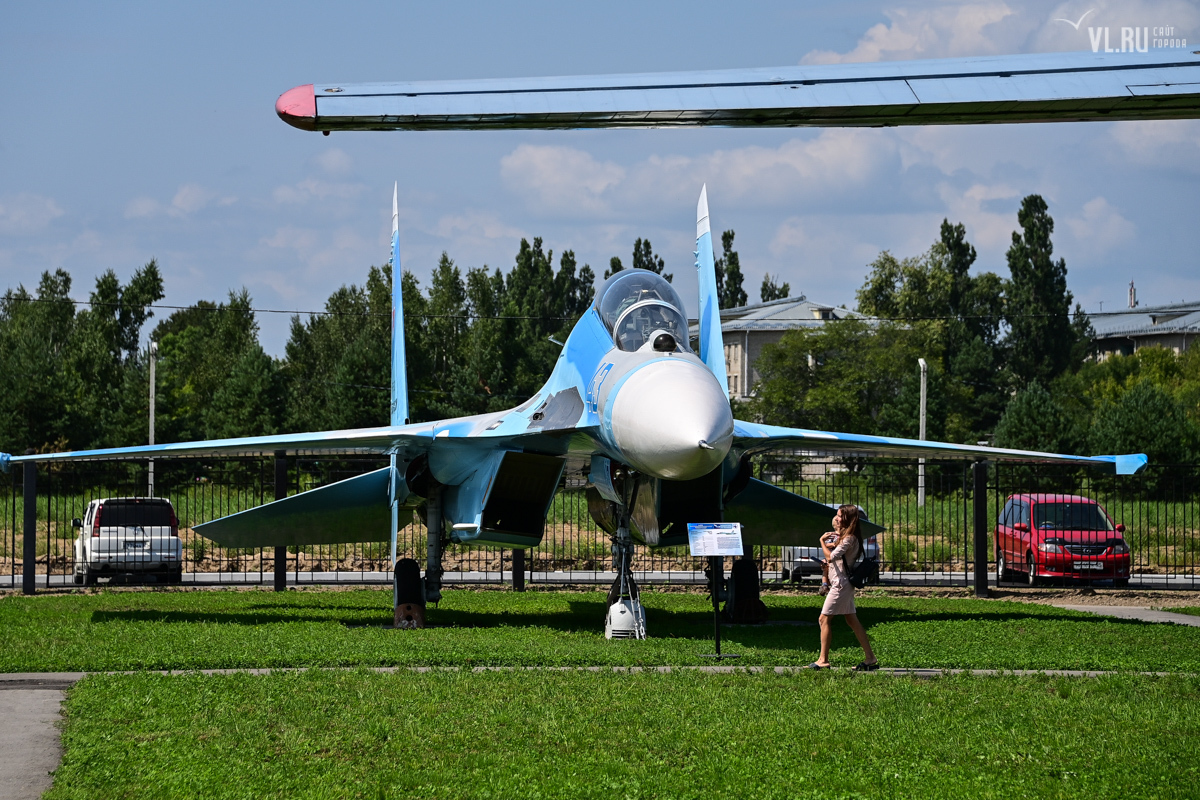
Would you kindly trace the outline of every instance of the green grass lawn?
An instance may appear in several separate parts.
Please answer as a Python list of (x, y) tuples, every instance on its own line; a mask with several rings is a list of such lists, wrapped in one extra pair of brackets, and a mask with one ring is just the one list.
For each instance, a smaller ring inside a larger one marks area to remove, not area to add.
[[(603, 639), (604, 593), (594, 592), (525, 592), (449, 590), (439, 608), (429, 610), (430, 629), (396, 632), (382, 627), (391, 621), (391, 592), (383, 588), (350, 591), (119, 591), (0, 598), (0, 625), (6, 645), (0, 649), (0, 671), (76, 671), (311, 666), (400, 665), (463, 666), (682, 665), (711, 663), (699, 656), (712, 650), (712, 609), (705, 595), (645, 592), (650, 640), (613, 642)], [(898, 598), (868, 593), (859, 601), (859, 613), (885, 666), (937, 668), (1063, 669), (1200, 672), (1200, 629), (1104, 618), (1040, 605), (983, 600)], [(818, 631), (814, 625), (725, 626), (722, 649), (742, 654), (739, 663), (751, 665), (803, 665), (817, 657)], [(816, 621), (821, 598), (814, 595), (784, 596), (765, 596), (774, 621)], [(862, 657), (849, 630), (840, 620), (835, 623), (834, 663), (849, 668)]]
[(959, 676), (929, 680), (845, 673), (753, 674), (522, 672), (375, 673), (347, 671), (205, 676), (115, 675), (89, 677), (71, 690), (66, 706), (65, 757), (47, 798), (542, 798), (835, 798), (1194, 797), (1200, 770), (1194, 745), (1200, 733), (1200, 678), (1125, 675), (1091, 679)]

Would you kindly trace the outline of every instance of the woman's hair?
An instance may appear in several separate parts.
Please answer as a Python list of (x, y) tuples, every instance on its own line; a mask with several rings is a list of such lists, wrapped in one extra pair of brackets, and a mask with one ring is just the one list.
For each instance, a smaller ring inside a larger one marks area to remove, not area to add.
[(850, 523), (846, 525), (839, 537), (839, 543), (844, 540), (846, 536), (853, 536), (857, 541), (859, 548), (859, 552), (864, 552), (864, 545), (860, 527), (859, 510), (857, 506), (852, 504), (844, 504), (838, 507), (838, 513), (845, 512), (845, 516), (849, 517)]

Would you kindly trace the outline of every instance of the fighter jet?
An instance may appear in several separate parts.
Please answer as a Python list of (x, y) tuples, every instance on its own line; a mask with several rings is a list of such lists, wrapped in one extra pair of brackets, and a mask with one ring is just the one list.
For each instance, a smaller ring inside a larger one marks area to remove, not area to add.
[[(701, 190), (697, 208), (695, 265), (699, 289), (699, 342), (692, 347), (683, 299), (672, 285), (650, 270), (619, 271), (601, 285), (591, 307), (574, 326), (544, 387), (511, 410), (432, 422), (409, 423), (400, 279), (393, 279), (392, 388), (391, 424), (381, 427), (17, 456), (0, 453), (0, 468), (18, 463), (311, 452), (370, 453), (391, 456), (388, 467), (197, 526), (197, 531), (226, 547), (278, 547), (389, 539), (417, 512), (428, 529), (427, 565), (421, 588), (428, 603), (441, 597), (442, 555), (447, 543), (532, 548), (541, 542), (549, 506), (567, 474), (586, 477), (589, 512), (612, 539), (616, 576), (610, 598), (610, 634), (614, 615), (626, 621), (617, 636), (642, 637), (646, 630), (631, 566), (634, 546), (667, 547), (687, 543), (687, 522), (741, 521), (744, 544), (814, 546), (833, 516), (829, 507), (778, 488), (751, 475), (752, 455), (782, 449), (838, 454), (968, 458), (1082, 465), (1122, 474), (1134, 473), (1147, 463), (1145, 455), (1078, 456), (780, 427), (735, 419), (729, 404), (706, 189)], [(395, 193), (393, 197), (393, 275), (401, 274)]]

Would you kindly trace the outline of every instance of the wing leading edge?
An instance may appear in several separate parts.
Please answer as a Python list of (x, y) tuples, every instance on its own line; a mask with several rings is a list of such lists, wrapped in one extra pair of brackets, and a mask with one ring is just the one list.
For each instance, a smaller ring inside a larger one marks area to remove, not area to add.
[(1136, 474), (1147, 464), (1147, 455), (1141, 454), (1082, 456), (898, 438), (789, 428), (735, 420), (733, 449), (741, 453), (755, 453), (781, 449), (789, 449), (828, 453), (939, 458), (970, 458), (1037, 463), (1069, 464), (1094, 468), (1120, 475)]
[(696, 126), (867, 126), (1200, 118), (1200, 50), (1162, 48), (1143, 53), (1050, 53), (913, 61), (648, 74), (357, 84), (307, 84), (285, 92), (276, 103), (277, 115), (292, 126), (310, 131), (583, 128)]

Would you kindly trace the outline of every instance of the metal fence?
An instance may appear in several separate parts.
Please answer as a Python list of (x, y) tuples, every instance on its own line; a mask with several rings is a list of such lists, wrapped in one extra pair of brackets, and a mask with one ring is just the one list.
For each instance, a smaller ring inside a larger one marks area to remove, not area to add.
[[(877, 538), (883, 584), (971, 586), (976, 581), (976, 543), (986, 541), (983, 563), (994, 586), (996, 579), (996, 527), (1009, 496), (1053, 493), (1094, 499), (1122, 526), (1131, 551), (1130, 587), (1200, 589), (1196, 564), (1200, 554), (1200, 467), (1152, 465), (1138, 475), (1117, 477), (1057, 466), (989, 465), (982, 506), (977, 505), (971, 463), (962, 461), (927, 462), (922, 503), (916, 459), (862, 459), (793, 453), (755, 461), (755, 476), (823, 503), (860, 505), (884, 530)], [(169, 499), (178, 514), (185, 584), (272, 583), (275, 566), (274, 548), (224, 549), (194, 531), (192, 526), (271, 501), (276, 495), (274, 457), (217, 460), (194, 458), (156, 461), (153, 491), (146, 462), (99, 462), (40, 465), (36, 480), (35, 584), (39, 587), (71, 585), (75, 568), (74, 543), (78, 532), (72, 525), (94, 498), (157, 496)], [(553, 501), (542, 544), (528, 551), (450, 545), (445, 556), (446, 582), (588, 584), (613, 580), (609, 539), (590, 518), (582, 484), (567, 480)], [(287, 575), (293, 583), (365, 583), (389, 581), (389, 543), (381, 542), (287, 548)], [(24, 471), (14, 468), (0, 496), (0, 587), (17, 588), (24, 576)], [(350, 456), (288, 458), (287, 494), (293, 494), (386, 466), (385, 458)], [(681, 548), (639, 549), (633, 569), (644, 581), (658, 583), (702, 583), (704, 564)], [(753, 549), (766, 587), (791, 585), (802, 576), (780, 547), (757, 547)], [(397, 534), (397, 554), (424, 562), (426, 531), (418, 515)], [(986, 536), (977, 539), (974, 521), (976, 509), (985, 515)], [(1014, 568), (1002, 585), (1028, 583), (1025, 573)], [(1077, 584), (1077, 577), (1041, 580), (1047, 584)], [(134, 575), (113, 580), (152, 584)]]

